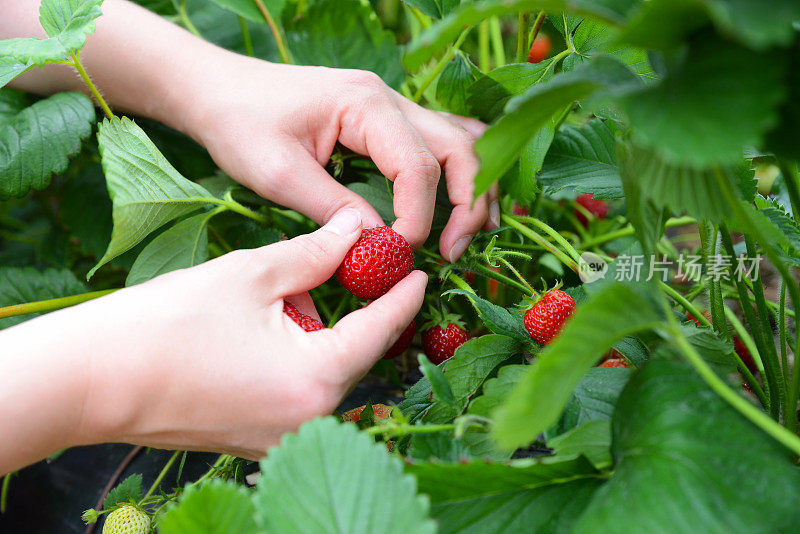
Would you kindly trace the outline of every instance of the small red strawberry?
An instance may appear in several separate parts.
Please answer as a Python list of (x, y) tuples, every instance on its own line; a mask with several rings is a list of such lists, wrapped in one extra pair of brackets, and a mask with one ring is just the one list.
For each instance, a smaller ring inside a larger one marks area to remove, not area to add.
[(549, 37), (547, 34), (541, 33), (536, 38), (532, 44), (527, 59), (527, 63), (539, 63), (548, 57), (551, 49), (551, 42)]
[[(609, 209), (608, 205), (605, 200), (593, 198), (593, 195), (589, 194), (582, 194), (575, 198), (577, 203), (598, 219), (603, 219), (607, 216)], [(575, 215), (578, 220), (584, 227), (588, 227), (588, 219), (582, 211), (575, 209)]]
[(733, 336), (733, 340), (734, 350), (751, 373), (755, 375), (758, 371), (758, 368), (750, 352), (742, 340), (737, 336)]
[[(693, 321), (695, 325), (699, 328), (706, 327), (698, 319), (691, 314), (691, 312), (687, 312), (686, 315), (689, 320)], [(709, 310), (702, 310), (701, 312), (704, 317), (710, 322), (712, 322), (711, 314)]]
[(548, 344), (559, 334), (567, 320), (571, 317), (575, 310), (575, 302), (568, 294), (558, 289), (549, 291), (525, 313), (524, 322), (526, 328), (533, 339), (542, 344)]
[(411, 323), (408, 326), (400, 335), (393, 345), (389, 348), (383, 357), (386, 360), (392, 359), (404, 353), (410, 346), (416, 331), (416, 322), (412, 319)]
[(600, 367), (607, 367), (626, 368), (630, 368), (630, 365), (624, 360), (620, 358), (609, 358), (600, 365)]
[[(374, 420), (384, 419), (390, 417), (394, 407), (383, 404), (373, 404), (372, 407), (374, 415)], [(358, 422), (362, 413), (366, 407), (366, 405), (361, 406), (348, 411), (342, 414), (342, 419), (346, 422)]]
[(529, 212), (528, 207), (526, 206), (521, 205), (516, 201), (515, 201), (512, 208), (512, 212), (514, 215), (523, 216), (528, 216)]
[(465, 343), (469, 338), (468, 334), (458, 316), (436, 312), (431, 314), (431, 319), (423, 325), (422, 338), (423, 351), (431, 362), (437, 365), (452, 357), (458, 347)]
[(345, 288), (357, 297), (365, 299), (375, 299), (383, 295), (397, 283), (411, 272), (413, 265), (413, 254), (410, 246), (404, 238), (388, 227), (378, 227), (364, 230), (359, 239), (348, 252), (336, 273), (336, 277)]
[(295, 306), (290, 303), (285, 301), (284, 303), (283, 312), (288, 316), (306, 332), (310, 332), (325, 329), (325, 325), (320, 321), (299, 311)]

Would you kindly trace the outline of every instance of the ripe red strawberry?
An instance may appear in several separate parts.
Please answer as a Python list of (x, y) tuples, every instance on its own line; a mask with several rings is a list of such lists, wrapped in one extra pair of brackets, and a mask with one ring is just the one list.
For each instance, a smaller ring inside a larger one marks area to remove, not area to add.
[(551, 42), (549, 37), (547, 34), (541, 33), (536, 38), (532, 44), (527, 59), (527, 63), (539, 63), (548, 57), (551, 49)]
[(626, 361), (620, 358), (609, 358), (600, 365), (600, 367), (610, 367), (625, 368), (629, 368), (630, 366)]
[(388, 227), (378, 227), (371, 229), (365, 229), (359, 239), (348, 252), (343, 262), (336, 271), (336, 277), (345, 288), (357, 297), (365, 299), (375, 299), (383, 295), (397, 283), (411, 272), (413, 265), (413, 254), (410, 246), (404, 238)]
[(549, 291), (525, 313), (524, 322), (526, 328), (533, 339), (543, 344), (548, 344), (559, 334), (567, 320), (573, 315), (576, 306), (573, 298), (563, 291), (555, 289)]
[[(593, 198), (593, 195), (589, 194), (582, 194), (576, 197), (576, 203), (583, 207), (598, 219), (603, 219), (607, 216), (609, 209), (608, 205), (605, 200)], [(588, 227), (588, 220), (584, 213), (576, 209), (575, 211), (575, 215), (578, 220), (584, 227)]]
[(446, 318), (441, 321), (433, 321), (425, 324), (426, 328), (422, 333), (422, 343), (425, 354), (431, 362), (437, 365), (452, 357), (457, 348), (469, 340), (468, 334), (457, 319), (452, 319)]
[(742, 340), (737, 336), (733, 336), (734, 350), (751, 373), (755, 375), (758, 371), (758, 368), (750, 352), (747, 348)]
[(284, 302), (283, 312), (288, 316), (306, 332), (310, 332), (325, 329), (325, 325), (320, 321), (299, 311), (295, 306), (288, 302)]
[(517, 202), (515, 201), (512, 208), (512, 212), (514, 215), (523, 216), (528, 216), (529, 212), (528, 207), (526, 206), (521, 205)]
[[(373, 404), (372, 407), (374, 415), (374, 420), (378, 420), (388, 418), (391, 414), (394, 407), (383, 404)], [(366, 407), (366, 405), (361, 406), (348, 411), (342, 414), (342, 419), (346, 422), (358, 422), (362, 413)]]
[[(705, 326), (700, 321), (689, 312), (686, 313), (687, 318), (693, 321), (698, 328), (702, 328)], [(711, 314), (709, 310), (702, 310), (701, 312), (704, 317), (710, 322), (712, 322)]]
[(400, 335), (396, 341), (387, 351), (383, 357), (386, 360), (392, 359), (404, 353), (410, 346), (416, 331), (416, 322), (412, 319), (411, 323), (408, 326)]

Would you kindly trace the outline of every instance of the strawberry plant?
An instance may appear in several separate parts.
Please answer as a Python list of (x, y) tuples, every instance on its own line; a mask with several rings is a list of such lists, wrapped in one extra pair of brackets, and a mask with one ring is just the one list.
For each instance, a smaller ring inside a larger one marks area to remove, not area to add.
[[(83, 513), (88, 524), (105, 521), (104, 532), (219, 533), (286, 532), (795, 532), (800, 518), (794, 497), (800, 493), (800, 371), (796, 319), (800, 311), (800, 77), (800, 4), (795, 0), (285, 0), (138, 0), (146, 8), (224, 48), (270, 61), (372, 71), (401, 96), (431, 110), (476, 118), (489, 125), (473, 146), (481, 164), (474, 177), (474, 199), (499, 187), (499, 227), (477, 234), (457, 262), (441, 255), (436, 247), (455, 202), (441, 179), (429, 238), (420, 247), (386, 226), (365, 230), (332, 279), (311, 291), (321, 322), (286, 303), (284, 313), (312, 336), (391, 289), (415, 267), (429, 274), (425, 307), (435, 312), (412, 322), (364, 380), (370, 399), (343, 401), (342, 412), (312, 419), (270, 449), (259, 463), (222, 454), (196, 479), (173, 484), (166, 476), (188, 457), (176, 450), (146, 492), (137, 473), (124, 479), (102, 504)], [(191, 139), (150, 119), (124, 116), (110, 109), (80, 58), (103, 10), (102, 0), (42, 0), (40, 21), (47, 37), (0, 40), (0, 329), (216, 258), (308, 233), (318, 227), (314, 221), (235, 182)], [(388, 226), (395, 221), (394, 186), (370, 159), (337, 145), (326, 170), (370, 204)], [(51, 64), (69, 68), (85, 82), (88, 93), (66, 92), (42, 98), (6, 86), (22, 73)], [(24, 471), (3, 478), (0, 509), (11, 515), (15, 485), (25, 483)]]

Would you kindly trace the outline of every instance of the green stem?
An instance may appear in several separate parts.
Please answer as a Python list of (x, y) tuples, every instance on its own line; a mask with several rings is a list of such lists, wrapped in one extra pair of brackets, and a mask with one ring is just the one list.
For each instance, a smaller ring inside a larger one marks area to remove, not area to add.
[(506, 259), (501, 257), (499, 260), (501, 262), (512, 272), (523, 285), (528, 288), (529, 294), (533, 294), (534, 290), (527, 281), (511, 263)]
[(515, 63), (522, 63), (526, 61), (527, 55), (527, 28), (530, 18), (530, 13), (524, 10), (519, 12), (518, 17), (518, 22)]
[[(618, 230), (596, 237), (595, 237), (582, 243), (581, 248), (585, 249), (617, 239), (634, 235), (636, 231), (632, 225), (628, 225)], [(666, 227), (673, 227), (696, 223), (696, 219), (689, 217), (671, 218), (665, 223)]]
[(162, 481), (174, 463), (183, 451), (175, 451), (172, 455), (151, 486), (148, 491), (141, 500), (140, 504), (151, 496), (159, 486)]
[(16, 472), (10, 472), (3, 477), (2, 488), (0, 491), (0, 514), (5, 513), (7, 508), (7, 502), (11, 479)]
[(262, 224), (267, 224), (269, 221), (269, 217), (249, 209), (226, 195), (226, 199), (206, 199), (210, 203), (226, 207), (228, 209)]
[(546, 19), (546, 15), (545, 11), (540, 11), (532, 27), (528, 38), (527, 47), (529, 49), (537, 37)]
[(501, 218), (507, 224), (515, 228), (521, 233), (541, 246), (551, 253), (575, 273), (579, 272), (579, 267), (572, 259), (559, 249), (555, 247), (539, 234), (506, 214), (503, 214)]
[(781, 364), (785, 378), (789, 376), (787, 348), (788, 342), (788, 326), (786, 322), (786, 282), (782, 280), (779, 301), (779, 315), (778, 319), (779, 331), (779, 337), (781, 356)]
[[(733, 209), (733, 215), (747, 227), (748, 231), (761, 245), (762, 249), (768, 258), (781, 275), (789, 290), (796, 317), (800, 317), (800, 288), (793, 278), (785, 263), (772, 246), (770, 242), (761, 232), (759, 226), (752, 221), (740, 202), (733, 190), (729, 180), (723, 175), (719, 169), (715, 169), (715, 175), (721, 191)], [(789, 409), (790, 417), (785, 417), (784, 422), (789, 430), (794, 432), (797, 425), (796, 409), (800, 392), (800, 366), (796, 361), (792, 370), (792, 378), (789, 398), (786, 405)], [(797, 355), (800, 350), (799, 344), (800, 336), (795, 341), (794, 354)]]
[(766, 433), (798, 455), (800, 455), (800, 438), (782, 426), (730, 388), (714, 372), (703, 359), (697, 351), (687, 340), (670, 310), (668, 303), (662, 298), (667, 318), (669, 322), (669, 333), (678, 348), (703, 379), (719, 396)]
[(80, 59), (80, 51), (76, 51), (71, 53), (72, 60), (71, 64), (77, 71), (79, 75), (94, 97), (107, 117), (110, 119), (114, 118), (114, 115), (107, 103), (100, 93), (83, 66)]
[(506, 63), (506, 59), (503, 39), (502, 34), (502, 30), (499, 17), (493, 15), (489, 20), (490, 35), (494, 57), (496, 67), (503, 67)]
[(279, 54), (283, 63), (290, 64), (292, 63), (291, 57), (287, 48), (280, 30), (272, 16), (265, 6), (262, 0), (253, 0), (266, 22), (278, 48)]
[(241, 29), (242, 36), (246, 54), (251, 57), (254, 57), (254, 52), (251, 35), (247, 22), (245, 18), (241, 16), (238, 17)]
[(455, 42), (439, 60), (432, 71), (425, 79), (416, 91), (412, 100), (416, 103), (420, 101), (425, 91), (438, 77), (446, 66), (453, 58), (456, 52), (463, 42), (472, 28), (468, 27), (461, 33)]
[(488, 20), (484, 20), (479, 24), (478, 42), (479, 54), (478, 52), (479, 66), (483, 72), (488, 72), (491, 68), (489, 36), (489, 24)]
[(186, 9), (186, 0), (182, 0), (178, 7), (178, 13), (181, 24), (191, 33), (198, 37), (203, 38), (201, 33), (191, 20)]
[(35, 313), (40, 313), (52, 311), (72, 306), (110, 294), (119, 289), (110, 289), (57, 298), (8, 306), (0, 308), (0, 319)]
[(528, 287), (520, 283), (513, 279), (495, 271), (484, 265), (478, 264), (475, 268), (476, 271), (488, 278), (492, 278), (505, 285), (512, 287), (529, 296), (533, 294), (532, 290)]
[(538, 227), (553, 238), (576, 262), (580, 262), (580, 255), (571, 244), (565, 239), (558, 232), (538, 218), (527, 217), (523, 216), (515, 216), (518, 220), (532, 223), (533, 224)]

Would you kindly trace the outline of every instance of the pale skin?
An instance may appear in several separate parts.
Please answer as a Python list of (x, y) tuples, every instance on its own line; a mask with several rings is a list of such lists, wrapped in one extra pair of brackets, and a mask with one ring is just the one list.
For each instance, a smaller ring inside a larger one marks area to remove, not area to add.
[[(372, 158), (383, 174), (395, 182), (395, 229), (418, 248), (430, 232), (436, 186), (443, 169), (454, 210), (438, 244), (444, 258), (455, 261), (480, 229), (496, 228), (499, 218), (496, 188), (472, 204), (473, 178), (479, 166), (471, 147), (486, 126), (475, 120), (432, 112), (404, 99), (374, 75), (361, 71), (279, 65), (226, 52), (125, 0), (105, 0), (95, 35), (91, 35), (80, 57), (115, 112), (147, 116), (166, 123), (202, 143), (225, 173), (269, 199), (299, 211), (325, 226), (314, 233), (260, 249), (235, 252), (194, 268), (170, 273), (152, 281), (73, 308), (53, 313), (0, 332), (0, 474), (14, 470), (68, 446), (117, 441), (167, 448), (220, 451), (255, 459), (305, 420), (332, 412), (347, 392), (404, 330), (421, 306), (427, 277), (416, 270), (376, 302), (343, 318), (333, 329), (306, 334), (281, 312), (284, 298), (292, 300), (302, 311), (318, 317), (307, 292), (329, 278), (364, 228), (382, 223), (367, 202), (335, 181), (324, 169), (336, 142)], [(45, 36), (38, 22), (38, 0), (0, 0), (0, 38)], [(12, 86), (41, 94), (86, 89), (69, 66), (52, 66), (28, 72)]]

